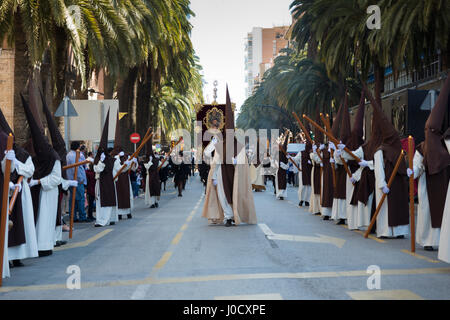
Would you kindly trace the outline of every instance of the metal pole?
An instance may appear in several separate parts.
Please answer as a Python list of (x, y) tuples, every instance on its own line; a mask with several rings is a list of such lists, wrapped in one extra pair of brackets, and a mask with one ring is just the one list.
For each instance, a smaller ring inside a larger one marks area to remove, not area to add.
[(64, 116), (65, 140), (66, 150), (69, 151), (69, 128), (68, 109), (68, 100), (67, 96), (65, 97), (64, 98)]

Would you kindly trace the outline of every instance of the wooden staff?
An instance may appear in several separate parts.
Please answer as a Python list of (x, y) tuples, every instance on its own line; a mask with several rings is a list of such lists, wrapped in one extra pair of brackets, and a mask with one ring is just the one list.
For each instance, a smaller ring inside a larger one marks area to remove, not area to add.
[[(149, 139), (153, 136), (153, 133), (147, 135), (149, 131), (147, 131), (146, 136), (145, 134), (144, 138), (141, 143), (137, 149), (132, 155), (129, 159), (130, 160), (137, 157), (137, 156), (141, 150), (145, 145)], [(113, 180), (116, 180), (117, 178), (122, 172), (125, 169), (126, 165), (125, 163), (119, 170), (114, 177)], [(151, 130), (151, 128), (148, 129)]]
[[(13, 194), (10, 200), (9, 210), (9, 214), (10, 216), (13, 210), (16, 200), (19, 193), (19, 187), (18, 185), (15, 189)], [(21, 184), (23, 180), (23, 176), (19, 176), (18, 180), (16, 184)]]
[[(307, 116), (303, 114), (303, 118), (307, 119), (309, 122), (327, 136), (333, 142), (337, 145), (340, 144), (340, 140), (339, 142), (331, 133), (327, 132), (322, 128), (314, 121)], [(346, 147), (343, 149), (359, 163), (360, 161), (361, 163), (361, 159), (355, 155)]]
[(282, 146), (280, 145), (279, 147), (280, 149), (285, 155), (288, 159), (289, 160), (291, 161), (298, 170), (298, 171), (302, 171), (298, 166), (294, 160), (292, 158), (288, 157), (287, 153), (286, 152)]
[[(72, 192), (72, 196), (70, 220), (70, 224), (69, 239), (73, 238), (72, 237), (73, 230), (75, 202), (76, 192), (77, 187), (73, 187)], [(76, 152), (76, 156), (75, 163), (77, 163), (80, 157), (80, 152), (78, 149)], [(74, 170), (74, 176), (73, 180), (77, 180), (78, 165)]]
[(64, 166), (62, 169), (65, 170), (77, 167), (83, 165), (87, 164), (91, 162), (89, 159), (86, 159), (86, 160), (79, 162), (74, 163), (69, 165)]
[(166, 161), (172, 152), (175, 147), (183, 140), (183, 137), (180, 137), (177, 143), (175, 144), (174, 145), (170, 150), (167, 158), (165, 157), (162, 162), (160, 166), (157, 169), (158, 172), (162, 167), (163, 165)]
[[(364, 235), (365, 238), (367, 238), (375, 222), (381, 208), (384, 201), (387, 196), (384, 192), (377, 206), (375, 213), (367, 230), (365, 234)], [(389, 180), (387, 186), (390, 190), (391, 184), (392, 184), (399, 167), (404, 157), (404, 152), (402, 149), (401, 152), (399, 156), (393, 171)]]
[[(411, 226), (410, 224), (411, 232), (411, 252), (415, 253), (415, 219), (414, 196), (414, 174), (412, 174), (409, 178), (409, 185), (410, 207), (410, 216)], [(409, 135), (408, 140), (408, 157), (409, 167), (412, 171), (413, 169), (413, 137)]]
[[(330, 131), (331, 133), (331, 127), (329, 122), (327, 118), (326, 120), (322, 113), (320, 113), (320, 118), (321, 116), (322, 121), (326, 127), (327, 131)], [(336, 174), (334, 165), (331, 165), (332, 172), (333, 184), (333, 185), (336, 190)], [(331, 156), (334, 160), (334, 151), (335, 150), (331, 149)]]
[[(314, 144), (314, 142), (310, 136), (309, 133), (299, 118), (295, 112), (293, 112), (293, 114), (302, 130), (305, 134), (307, 138), (310, 142), (313, 146)], [(319, 152), (317, 152), (317, 154), (322, 162), (323, 162), (323, 158), (321, 156)]]
[[(11, 161), (6, 159), (5, 165), (4, 178), (3, 182), (2, 205), (1, 211), (0, 234), (0, 286), (2, 285), (4, 256), (5, 242), (6, 225), (8, 220), (7, 215), (7, 210), (9, 194), (9, 185), (10, 179)], [(6, 150), (7, 151), (11, 150), (13, 146), (13, 137), (11, 133), (10, 133), (7, 139), (7, 143)], [(7, 263), (9, 261), (4, 261)]]

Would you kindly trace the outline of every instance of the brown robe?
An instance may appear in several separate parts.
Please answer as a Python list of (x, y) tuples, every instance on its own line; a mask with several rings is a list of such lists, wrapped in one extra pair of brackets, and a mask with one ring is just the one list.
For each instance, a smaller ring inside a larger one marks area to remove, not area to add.
[(333, 204), (333, 184), (332, 169), (330, 161), (331, 154), (325, 148), (322, 152), (323, 164), (322, 170), (323, 176), (323, 186), (321, 204), (322, 207), (331, 208)]

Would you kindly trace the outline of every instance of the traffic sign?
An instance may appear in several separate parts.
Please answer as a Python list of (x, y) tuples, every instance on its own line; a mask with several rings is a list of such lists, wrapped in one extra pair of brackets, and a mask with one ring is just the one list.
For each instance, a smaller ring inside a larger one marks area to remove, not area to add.
[(135, 144), (139, 142), (141, 139), (139, 134), (138, 133), (134, 133), (130, 135), (130, 141)]

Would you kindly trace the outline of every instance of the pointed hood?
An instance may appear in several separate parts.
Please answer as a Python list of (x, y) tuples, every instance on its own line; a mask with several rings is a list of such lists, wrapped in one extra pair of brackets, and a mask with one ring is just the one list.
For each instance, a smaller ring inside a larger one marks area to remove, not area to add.
[[(318, 144), (322, 144), (324, 140), (324, 136), (322, 132), (318, 129), (315, 126), (314, 128), (314, 143), (320, 145)], [(321, 122), (320, 115), (319, 107), (317, 105), (316, 110), (316, 115), (315, 122), (320, 125)]]
[(424, 156), (424, 164), (428, 169), (428, 173), (431, 175), (438, 173), (450, 165), (450, 155), (442, 141), (443, 134), (448, 128), (443, 128), (444, 120), (446, 115), (449, 111), (450, 78), (448, 76), (441, 90), (438, 98), (425, 124)]
[[(16, 156), (17, 159), (22, 162), (26, 162), (27, 158), (29, 157), (29, 153), (23, 148), (21, 147), (14, 141), (13, 149), (14, 149)], [(11, 132), (14, 136), (14, 134), (5, 117), (3, 113), (0, 108), (0, 130), (2, 130), (5, 134), (9, 135)]]
[(55, 160), (60, 160), (59, 156), (50, 144), (41, 130), (42, 123), (40, 127), (34, 116), (28, 104), (25, 100), (22, 94), (21, 95), (22, 103), (28, 123), (30, 128), (32, 144), (35, 154), (33, 160), (35, 167), (35, 172), (33, 177), (36, 179), (40, 179), (50, 174), (53, 168)]
[(234, 120), (234, 113), (232, 109), (232, 107), (231, 100), (229, 95), (228, 86), (226, 88), (226, 97), (225, 116), (225, 129), (235, 129)]
[(120, 128), (119, 119), (119, 111), (117, 111), (116, 124), (115, 131), (114, 148), (112, 152), (112, 156), (114, 156), (118, 154), (122, 151), (123, 151), (121, 144)]
[(337, 139), (339, 139), (340, 128), (342, 116), (342, 111), (344, 107), (345, 102), (342, 102), (332, 123), (331, 130), (332, 135)]
[(340, 125), (339, 138), (344, 144), (347, 144), (351, 136), (351, 131), (350, 116), (348, 106), (348, 99), (347, 94), (346, 94), (342, 111), (342, 116)]
[(97, 152), (97, 153), (94, 160), (94, 164), (96, 164), (99, 162), (101, 154), (104, 153), (107, 157), (108, 155), (108, 138), (109, 122), (109, 118), (110, 110), (108, 110), (108, 111), (103, 128), (101, 138)]
[(364, 90), (362, 90), (361, 95), (360, 101), (354, 121), (350, 139), (347, 142), (347, 147), (352, 150), (355, 150), (361, 146), (364, 142), (363, 136), (364, 134), (364, 124), (365, 102), (365, 97)]
[[(147, 159), (151, 156), (154, 158), (153, 147), (152, 149), (153, 141), (153, 136), (147, 141), (145, 146)], [(149, 134), (150, 134), (154, 131), (152, 129)]]

